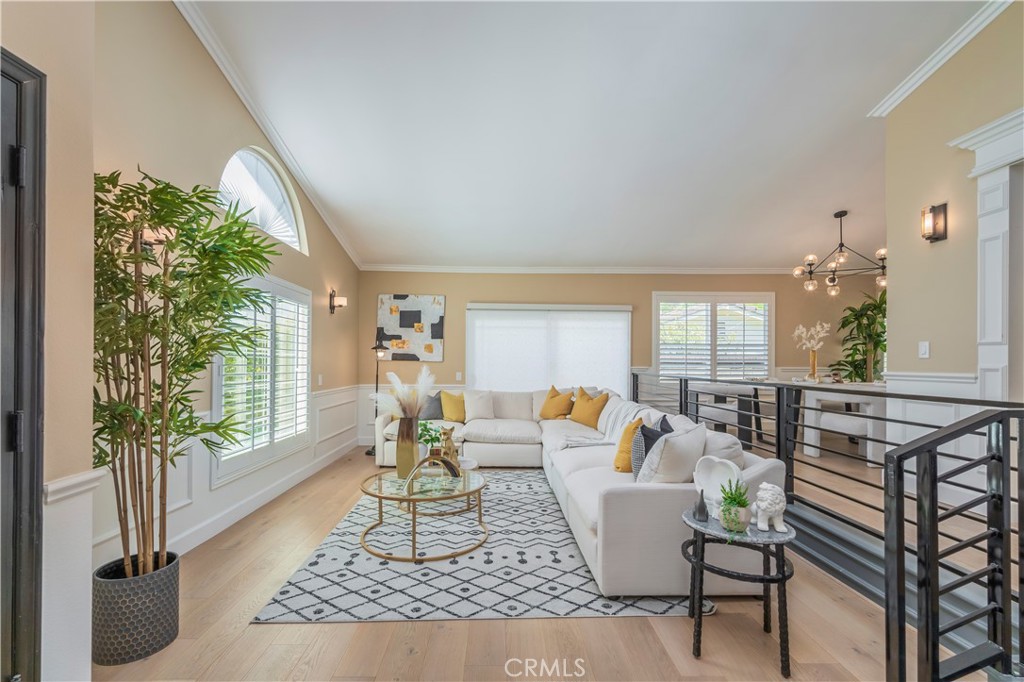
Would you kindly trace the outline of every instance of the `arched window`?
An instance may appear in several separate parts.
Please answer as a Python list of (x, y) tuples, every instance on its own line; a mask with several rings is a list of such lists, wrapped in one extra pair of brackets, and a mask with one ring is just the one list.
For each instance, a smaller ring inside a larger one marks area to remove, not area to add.
[(240, 212), (251, 211), (247, 217), (251, 223), (273, 237), (303, 253), (307, 253), (304, 229), (295, 194), (279, 164), (267, 153), (257, 147), (247, 147), (236, 152), (228, 162), (221, 177), (219, 191), (225, 204), (238, 204)]

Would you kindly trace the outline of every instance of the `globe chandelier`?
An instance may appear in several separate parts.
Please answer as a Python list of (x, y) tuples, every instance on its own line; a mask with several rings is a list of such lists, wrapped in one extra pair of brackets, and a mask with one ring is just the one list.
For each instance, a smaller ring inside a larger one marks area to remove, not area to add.
[(874, 259), (867, 257), (845, 244), (843, 233), (843, 218), (848, 215), (848, 211), (840, 210), (833, 215), (839, 222), (839, 243), (826, 257), (820, 260), (815, 254), (808, 254), (804, 259), (804, 264), (793, 269), (793, 276), (798, 279), (804, 279), (803, 286), (808, 293), (818, 290), (819, 282), (815, 277), (824, 273), (827, 295), (834, 297), (838, 296), (841, 290), (839, 280), (847, 276), (878, 273), (875, 279), (876, 286), (883, 288), (887, 286), (887, 249), (884, 247), (877, 250)]

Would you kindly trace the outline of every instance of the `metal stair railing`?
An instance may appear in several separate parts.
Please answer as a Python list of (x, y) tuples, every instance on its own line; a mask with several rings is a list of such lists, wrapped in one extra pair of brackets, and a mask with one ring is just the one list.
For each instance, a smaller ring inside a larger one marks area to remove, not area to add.
[[(917, 595), (917, 680), (953, 680), (990, 666), (1005, 674), (1012, 673), (1013, 641), (1013, 599), (1011, 569), (1011, 458), (1011, 420), (1017, 420), (1019, 430), (1024, 424), (1024, 410), (988, 409), (886, 452), (885, 464), (885, 547), (886, 675), (889, 682), (907, 680), (907, 604), (906, 595), (908, 554), (916, 554), (915, 578)], [(986, 470), (986, 488), (977, 498), (940, 512), (939, 485), (982, 465)], [(987, 434), (986, 454), (940, 473), (938, 461), (939, 447), (984, 429)], [(941, 624), (940, 620), (940, 598), (966, 585), (984, 585), (987, 601), (976, 609)], [(969, 509), (984, 504), (985, 522), (983, 531), (940, 549), (940, 523), (969, 514)], [(985, 617), (988, 639), (940, 661), (940, 637)], [(986, 566), (969, 573), (944, 560), (964, 550), (985, 548)], [(913, 549), (906, 545), (906, 487), (909, 474), (916, 490), (916, 541)], [(947, 583), (940, 582), (943, 571), (958, 576)], [(1018, 496), (1023, 480), (1018, 466)], [(912, 463), (916, 470), (911, 472), (907, 466)]]

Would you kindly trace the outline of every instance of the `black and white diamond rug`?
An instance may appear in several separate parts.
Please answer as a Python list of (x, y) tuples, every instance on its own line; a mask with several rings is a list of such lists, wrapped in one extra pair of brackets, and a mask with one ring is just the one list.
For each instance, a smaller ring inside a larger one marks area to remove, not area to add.
[[(466, 555), (446, 560), (414, 563), (383, 560), (368, 554), (359, 543), (360, 532), (377, 519), (377, 500), (364, 496), (253, 620), (253, 622), (331, 622), (619, 616), (684, 615), (688, 600), (684, 597), (650, 597), (611, 599), (601, 596), (542, 470), (487, 472), (488, 485), (483, 492), (484, 520), (491, 534), (483, 546)], [(442, 554), (473, 544), (480, 536), (475, 510), (463, 515), (421, 519), (418, 524), (417, 553)], [(385, 502), (385, 524), (369, 534), (370, 544), (387, 552), (410, 553), (409, 515)], [(422, 511), (437, 511), (444, 502), (419, 506)]]

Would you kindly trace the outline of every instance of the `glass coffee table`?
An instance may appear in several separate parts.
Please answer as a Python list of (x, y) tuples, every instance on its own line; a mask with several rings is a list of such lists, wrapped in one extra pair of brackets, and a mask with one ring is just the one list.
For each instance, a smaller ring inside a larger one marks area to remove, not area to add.
[[(443, 474), (422, 474), (414, 478), (409, 485), (393, 471), (377, 473), (365, 479), (360, 486), (363, 493), (377, 499), (378, 520), (366, 527), (360, 536), (360, 543), (367, 552), (379, 558), (405, 562), (446, 560), (466, 554), (482, 546), (489, 536), (489, 531), (483, 519), (482, 492), (487, 484), (486, 478), (476, 471), (463, 470), (461, 476), (453, 477)], [(476, 522), (482, 532), (480, 539), (473, 544), (445, 554), (417, 556), (417, 531), (420, 517), (436, 517), (457, 515), (472, 512), (475, 506)], [(407, 556), (387, 553), (370, 545), (366, 535), (385, 523), (384, 510), (385, 501), (396, 502), (399, 510), (411, 514), (411, 553)], [(427, 503), (452, 502), (465, 499), (465, 505), (455, 504), (439, 511), (420, 510), (418, 505)]]

